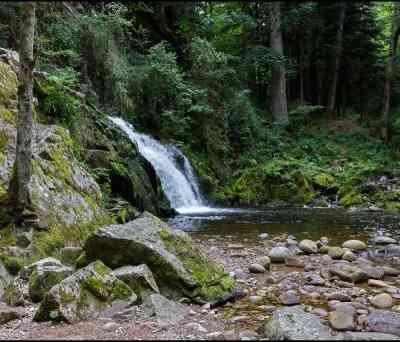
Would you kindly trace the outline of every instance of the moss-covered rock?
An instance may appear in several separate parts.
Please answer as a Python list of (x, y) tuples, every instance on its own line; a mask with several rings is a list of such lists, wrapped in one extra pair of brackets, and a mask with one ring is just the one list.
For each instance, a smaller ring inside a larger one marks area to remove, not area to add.
[(58, 284), (54, 286), (47, 292), (34, 317), (34, 321), (66, 321), (70, 323), (97, 317), (104, 310), (110, 306), (116, 305), (125, 307), (136, 301), (137, 297), (131, 289), (123, 282), (116, 278), (111, 269), (107, 268), (101, 261), (96, 261), (65, 279)]
[(174, 298), (185, 296), (200, 301), (212, 301), (217, 300), (234, 289), (234, 281), (222, 268), (206, 257), (204, 253), (194, 246), (190, 237), (182, 231), (172, 229), (164, 222), (149, 213), (144, 213), (141, 217), (123, 225), (113, 225), (102, 228), (89, 237), (84, 247), (89, 262), (93, 260), (101, 260), (110, 267), (114, 268), (129, 265), (146, 264), (152, 271), (162, 294)]
[(30, 276), (29, 281), (29, 293), (30, 297), (33, 302), (40, 302), (43, 298), (46, 292), (61, 281), (69, 276), (73, 273), (73, 269), (68, 267), (48, 266), (39, 267), (34, 270)]

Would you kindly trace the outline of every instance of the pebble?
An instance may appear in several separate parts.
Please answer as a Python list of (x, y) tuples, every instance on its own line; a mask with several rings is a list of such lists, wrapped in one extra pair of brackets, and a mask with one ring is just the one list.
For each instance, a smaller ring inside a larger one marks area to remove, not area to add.
[(281, 304), (286, 305), (295, 305), (300, 303), (300, 301), (295, 291), (290, 290), (281, 294), (279, 297)]
[(194, 322), (192, 322), (187, 324), (186, 323), (186, 328), (190, 329), (195, 330), (202, 333), (207, 333), (208, 331), (208, 330), (198, 323)]
[(333, 300), (343, 302), (349, 302), (351, 301), (351, 297), (344, 293), (340, 292), (334, 292), (327, 295), (326, 296), (327, 300), (331, 301)]
[(265, 240), (268, 239), (269, 235), (268, 233), (263, 233), (258, 236), (261, 240)]
[(313, 313), (319, 316), (320, 317), (326, 317), (328, 316), (328, 312), (322, 308), (315, 308), (310, 312)]
[(369, 286), (382, 287), (388, 287), (391, 285), (389, 285), (385, 282), (381, 280), (374, 279), (370, 279), (368, 280), (368, 284)]
[(255, 304), (261, 301), (262, 301), (263, 298), (260, 296), (251, 296), (247, 299), (249, 299), (250, 303)]
[(221, 338), (223, 335), (223, 333), (219, 331), (215, 332), (212, 332), (207, 334), (207, 339), (212, 340), (221, 340)]

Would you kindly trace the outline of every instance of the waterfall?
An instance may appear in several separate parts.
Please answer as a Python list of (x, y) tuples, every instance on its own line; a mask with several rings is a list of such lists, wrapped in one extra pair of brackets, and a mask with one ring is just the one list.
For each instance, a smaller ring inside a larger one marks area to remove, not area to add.
[(147, 135), (135, 131), (132, 125), (120, 118), (116, 117), (108, 117), (112, 122), (128, 135), (129, 139), (137, 145), (139, 153), (147, 160), (149, 161), (154, 168), (161, 182), (162, 188), (172, 207), (180, 213), (202, 212), (212, 210), (207, 205), (201, 193), (200, 188), (192, 167), (189, 161), (183, 153), (173, 144), (164, 145)]

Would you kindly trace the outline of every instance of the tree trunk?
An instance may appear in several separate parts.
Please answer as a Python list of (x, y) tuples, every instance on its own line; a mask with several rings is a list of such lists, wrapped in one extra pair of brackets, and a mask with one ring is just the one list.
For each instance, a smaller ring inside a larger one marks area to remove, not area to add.
[(31, 209), (31, 200), (29, 188), (32, 175), (32, 145), (33, 117), (32, 113), (33, 99), (33, 72), (34, 64), (33, 53), (35, 20), (35, 2), (21, 2), (21, 25), (20, 48), (20, 65), (18, 95), (18, 101), (19, 111), (17, 125), (17, 137), (16, 156), (15, 160), (12, 180), (9, 189), (9, 197), (12, 201), (12, 204), (16, 211), (16, 219), (17, 223), (25, 209)]
[(392, 30), (389, 48), (389, 52), (387, 64), (386, 68), (384, 88), (383, 107), (383, 124), (382, 135), (385, 142), (388, 143), (390, 139), (390, 109), (391, 87), (395, 69), (395, 61), (397, 44), (399, 33), (400, 27), (399, 23), (400, 15), (400, 3), (395, 3), (394, 13), (392, 21)]
[(304, 46), (303, 37), (301, 37), (299, 44), (299, 91), (300, 103), (303, 104), (304, 104), (305, 100), (304, 91), (304, 68), (305, 70), (304, 63)]
[(340, 3), (339, 24), (337, 34), (336, 42), (335, 57), (333, 74), (333, 78), (332, 80), (328, 98), (327, 111), (330, 116), (334, 119), (336, 117), (335, 112), (335, 107), (337, 88), (338, 77), (342, 52), (343, 42), (343, 32), (344, 22), (346, 10), (346, 5), (345, 1)]
[(283, 45), (281, 29), (280, 7), (282, 2), (270, 2), (271, 24), (270, 41), (271, 39), (271, 48), (277, 57), (278, 57), (282, 60), (272, 67), (272, 85), (271, 90), (272, 104), (271, 108), (274, 119), (279, 122), (288, 123), (287, 97), (286, 96), (286, 87), (285, 68), (283, 58)]

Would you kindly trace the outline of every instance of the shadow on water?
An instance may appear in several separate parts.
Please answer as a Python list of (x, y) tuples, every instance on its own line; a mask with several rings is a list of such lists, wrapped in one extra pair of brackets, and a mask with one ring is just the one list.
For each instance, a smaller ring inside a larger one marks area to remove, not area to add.
[(170, 225), (188, 232), (198, 237), (205, 236), (209, 237), (214, 236), (218, 237), (229, 236), (234, 240), (242, 241), (246, 238), (249, 243), (258, 241), (259, 234), (267, 233), (272, 237), (284, 234), (292, 234), (298, 239), (308, 238), (316, 240), (323, 236), (327, 236), (333, 243), (340, 244), (346, 240), (354, 238), (367, 241), (377, 235), (389, 235), (397, 239), (400, 238), (400, 215), (388, 212), (364, 210), (358, 211), (348, 211), (343, 209), (325, 208), (269, 208), (265, 209), (239, 209), (226, 211), (220, 210), (199, 213), (180, 215), (169, 220)]

